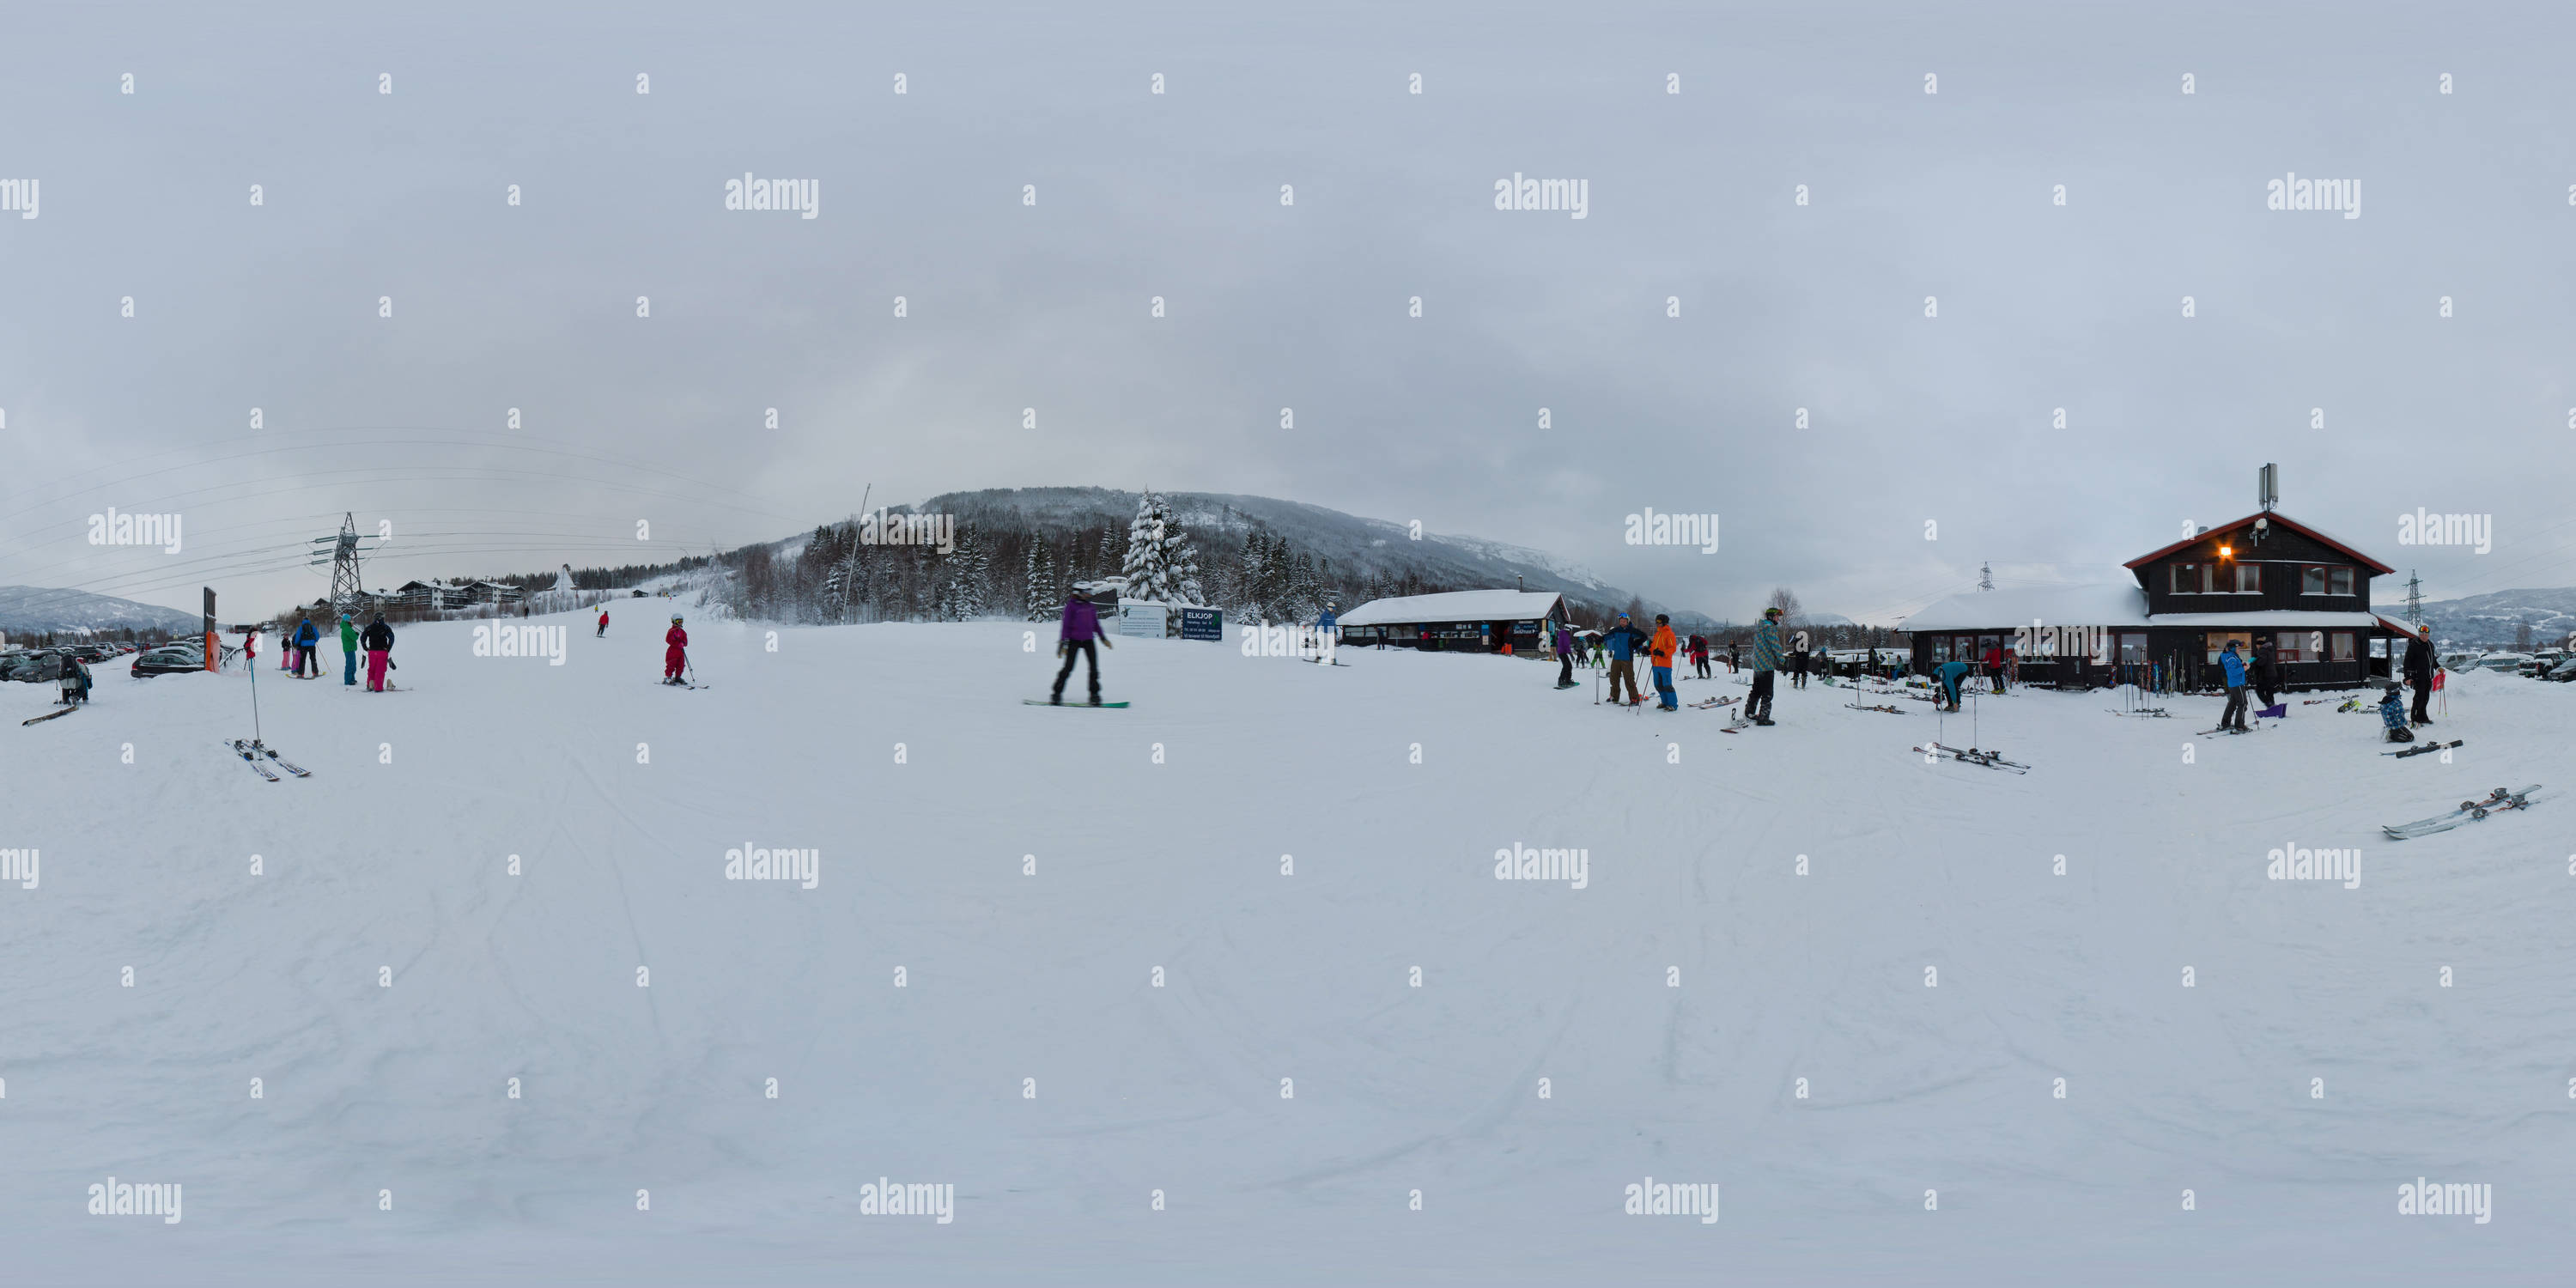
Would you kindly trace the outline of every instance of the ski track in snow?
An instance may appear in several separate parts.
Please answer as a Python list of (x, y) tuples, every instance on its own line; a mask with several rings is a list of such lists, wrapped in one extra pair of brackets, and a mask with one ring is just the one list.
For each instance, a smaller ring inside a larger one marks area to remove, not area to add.
[[(315, 777), (266, 784), (213, 745), (251, 732), (243, 676), (101, 677), (92, 709), (16, 732), (6, 845), (42, 848), (40, 889), (0, 888), (1, 1204), (28, 1282), (158, 1276), (205, 1282), (494, 1281), (803, 1283), (859, 1265), (904, 1282), (1566, 1282), (1606, 1263), (1639, 1280), (2175, 1282), (2238, 1271), (2262, 1282), (2527, 1281), (2576, 1252), (2570, 1176), (2575, 795), (2406, 843), (2377, 833), (2505, 783), (2570, 787), (2576, 687), (2455, 676), (2452, 763), (2379, 758), (2378, 724), (2314, 707), (2251, 739), (2203, 738), (2216, 698), (2168, 697), (2169, 723), (2106, 716), (2098, 694), (1987, 698), (1974, 725), (1844, 709), (1844, 688), (1781, 689), (1776, 727), (1721, 735), (1727, 709), (1640, 714), (1595, 704), (1530, 660), (1352, 650), (1331, 670), (1206, 644), (1126, 640), (1102, 657), (1111, 713), (1020, 706), (1053, 677), (1044, 624), (792, 628), (693, 626), (702, 692), (658, 690), (659, 630), (588, 635), (576, 613), (566, 665), (469, 656), (467, 623), (404, 627), (395, 655), (427, 693), (403, 699), (261, 673), (262, 733)], [(86, 1184), (106, 1176), (187, 1183), (186, 1241), (80, 1213)], [(2497, 1184), (2493, 1226), (2395, 1218), (2393, 1187), (2418, 1175)], [(1724, 1184), (1723, 1222), (1621, 1216), (1621, 1186), (1644, 1177)], [(955, 1225), (855, 1215), (860, 1181), (954, 1182)], [(2264, 880), (2265, 851), (2289, 843), (2362, 849), (2362, 886)], [(745, 844), (820, 849), (821, 884), (722, 881), (724, 850)], [(1493, 851), (1517, 844), (1588, 849), (1590, 887), (1493, 879)], [(2019, 776), (1906, 751), (1928, 737), (1979, 738), (2034, 768)], [(0, 705), (33, 715), (51, 686), (0, 684)]]

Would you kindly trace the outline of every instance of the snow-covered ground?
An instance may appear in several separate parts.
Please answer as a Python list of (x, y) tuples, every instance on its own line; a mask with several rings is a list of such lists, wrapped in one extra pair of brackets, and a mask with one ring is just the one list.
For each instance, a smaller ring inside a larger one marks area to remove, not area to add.
[[(1041, 710), (1053, 626), (977, 625), (697, 629), (698, 692), (655, 687), (667, 601), (637, 601), (600, 641), (571, 613), (564, 662), (473, 655), (473, 622), (403, 629), (393, 695), (266, 670), (257, 685), (266, 739), (315, 775), (270, 785), (215, 745), (252, 730), (245, 676), (101, 677), (92, 709), (23, 730), (51, 686), (1, 685), (8, 807), (0, 847), (41, 852), (36, 888), (0, 886), (0, 1224), (8, 1283), (2364, 1283), (2561, 1283), (2576, 1240), (2576, 795), (2403, 844), (2377, 832), (2498, 786), (2576, 787), (2576, 687), (2456, 675), (2440, 734), (2468, 740), (2451, 761), (2381, 758), (2376, 717), (2308, 705), (2254, 736), (2208, 739), (2215, 699), (2173, 699), (2174, 720), (2114, 719), (2103, 694), (1986, 699), (1972, 739), (2036, 766), (2026, 777), (1909, 755), (1936, 717), (1846, 710), (1846, 689), (1783, 691), (1777, 728), (1722, 734), (1723, 712), (1633, 713), (1550, 688), (1554, 667), (1494, 658), (1353, 651), (1330, 669), (1199, 643), (1125, 640), (1103, 658), (1117, 711)], [(1625, 1186), (1647, 1180), (1720, 1185), (1721, 1220), (1623, 1214)], [(182, 1183), (184, 1220), (86, 1214), (90, 1184)], [(2398, 1186), (2415, 1180), (2492, 1185), (2492, 1218), (2399, 1215)], [(2266, 879), (2269, 849), (2358, 847), (2360, 884)], [(861, 1215), (864, 1182), (954, 1185), (953, 1217)], [(728, 849), (818, 850), (818, 882), (726, 880)], [(1495, 850), (1580, 848), (1585, 882), (1496, 880)], [(1743, 693), (1721, 673), (1683, 696)]]

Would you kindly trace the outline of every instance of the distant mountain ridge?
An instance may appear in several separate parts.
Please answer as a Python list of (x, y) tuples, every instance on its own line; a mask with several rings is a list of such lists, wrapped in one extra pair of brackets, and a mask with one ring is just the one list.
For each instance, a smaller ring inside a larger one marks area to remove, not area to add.
[(202, 624), (201, 617), (181, 611), (83, 591), (22, 586), (0, 586), (0, 631), (13, 637), (44, 633), (86, 635), (127, 630), (193, 631)]
[[(2529, 623), (2535, 645), (2557, 644), (2576, 631), (2576, 588), (2516, 589), (2423, 604), (2424, 618), (2435, 639), (2465, 646), (2507, 647), (2514, 643), (2521, 623)], [(2403, 598), (2374, 606), (2391, 617), (2403, 617)]]

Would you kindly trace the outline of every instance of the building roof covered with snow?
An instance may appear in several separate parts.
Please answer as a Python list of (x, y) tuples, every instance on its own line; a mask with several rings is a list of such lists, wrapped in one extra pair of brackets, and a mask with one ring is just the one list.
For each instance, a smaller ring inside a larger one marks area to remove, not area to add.
[(2148, 623), (2146, 593), (2135, 584), (2101, 584), (2026, 587), (1970, 592), (1938, 600), (1902, 620), (1897, 628), (1904, 631), (1991, 630), (2030, 626), (2142, 627)]
[(1511, 590), (1473, 590), (1377, 599), (1338, 616), (1339, 626), (1350, 627), (1475, 622), (1567, 620), (1561, 593)]

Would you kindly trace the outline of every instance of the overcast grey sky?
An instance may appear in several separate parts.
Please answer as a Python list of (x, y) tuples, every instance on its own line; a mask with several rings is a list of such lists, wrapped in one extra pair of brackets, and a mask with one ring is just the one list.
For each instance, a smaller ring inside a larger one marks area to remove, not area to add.
[[(0, 180), (38, 180), (38, 217), (0, 211), (0, 582), (74, 586), (191, 608), (204, 581), (263, 609), (328, 589), (296, 556), (349, 510), (397, 531), (367, 580), (648, 560), (784, 535), (858, 508), (970, 487), (1078, 484), (1258, 493), (1544, 548), (1651, 597), (1741, 618), (1778, 582), (1821, 609), (1883, 619), (1974, 580), (2121, 577), (2117, 563), (2252, 507), (2256, 466), (2281, 462), (2285, 512), (2348, 539), (2426, 582), (2430, 597), (2576, 582), (2576, 84), (2563, 67), (2576, 19), (2567, 5), (1670, 5), (761, 5), (19, 5), (0, 10)], [(1642, 507), (1723, 515), (1720, 553), (1623, 546), (1623, 518)], [(88, 545), (87, 517), (106, 508), (185, 515), (181, 554)], [(2490, 553), (2399, 546), (2396, 516), (2417, 508), (2493, 515)], [(1494, 209), (1494, 181), (1515, 174), (1586, 181), (1587, 217)], [(818, 217), (723, 209), (727, 177), (815, 179)], [(2266, 209), (2266, 182), (2289, 174), (2358, 182), (2360, 216)]]

